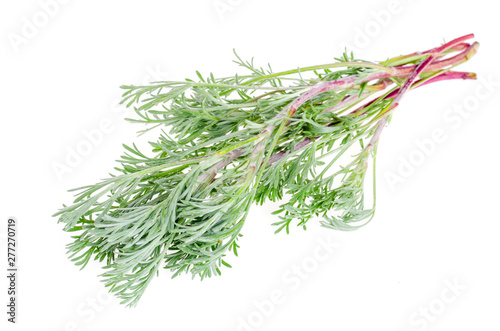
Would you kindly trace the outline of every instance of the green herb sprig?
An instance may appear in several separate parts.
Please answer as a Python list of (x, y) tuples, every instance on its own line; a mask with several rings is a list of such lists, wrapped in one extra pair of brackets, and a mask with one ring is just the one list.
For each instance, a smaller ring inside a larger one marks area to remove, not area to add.
[[(466, 61), (476, 53), (478, 43), (466, 43), (474, 35), (467, 35), (430, 50), (388, 59), (379, 63), (358, 60), (346, 53), (334, 63), (278, 72), (256, 67), (252, 61), (243, 61), (237, 54), (235, 62), (247, 70), (247, 74), (224, 78), (204, 77), (197, 72), (198, 80), (156, 82), (147, 86), (124, 85), (123, 103), (135, 110), (137, 118), (129, 120), (147, 125), (143, 132), (157, 127), (168, 128), (168, 133), (162, 129), (157, 141), (151, 142), (152, 156), (142, 152), (134, 145), (124, 147), (126, 152), (115, 169), (118, 173), (96, 184), (78, 188), (74, 202), (56, 213), (65, 230), (76, 233), (68, 247), (72, 261), (83, 268), (91, 258), (105, 262), (103, 281), (126, 305), (134, 306), (160, 268), (170, 269), (175, 277), (184, 272), (203, 278), (219, 274), (222, 265), (230, 267), (224, 259), (230, 250), (237, 256), (239, 238), (251, 204), (282, 200), (285, 193), (290, 195), (277, 212), (276, 232), (288, 231), (293, 222), (305, 228), (309, 219), (320, 216), (325, 227), (342, 230), (354, 230), (364, 225), (374, 216), (375, 196), (371, 207), (365, 207), (364, 181), (371, 161), (375, 172), (376, 151), (381, 133), (404, 95), (411, 89), (439, 81), (455, 79), (476, 79), (473, 73), (451, 71), (455, 66)], [(340, 167), (334, 167), (341, 157), (355, 155)]]

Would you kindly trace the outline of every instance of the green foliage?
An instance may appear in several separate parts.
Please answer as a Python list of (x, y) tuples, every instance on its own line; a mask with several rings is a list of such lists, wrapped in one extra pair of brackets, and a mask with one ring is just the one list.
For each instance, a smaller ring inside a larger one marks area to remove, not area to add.
[[(220, 274), (222, 265), (230, 266), (224, 259), (229, 251), (237, 255), (239, 237), (251, 204), (281, 200), (287, 193), (290, 197), (277, 212), (276, 233), (284, 229), (288, 232), (292, 223), (305, 228), (310, 219), (320, 216), (325, 227), (343, 230), (359, 228), (373, 216), (374, 205), (365, 209), (364, 184), (370, 158), (375, 160), (380, 118), (387, 120), (393, 98), (389, 97), (404, 79), (388, 66), (357, 60), (345, 53), (336, 63), (275, 73), (270, 69), (257, 68), (252, 61), (246, 62), (236, 55), (236, 63), (248, 71), (245, 75), (217, 79), (211, 74), (206, 78), (197, 72), (198, 80), (156, 82), (147, 86), (124, 86), (123, 104), (134, 109), (137, 115), (132, 121), (146, 125), (146, 130), (161, 127), (158, 139), (150, 144), (152, 153), (144, 153), (135, 146), (124, 146), (125, 152), (115, 169), (117, 173), (97, 184), (76, 189), (76, 199), (72, 205), (63, 207), (57, 214), (66, 231), (76, 233), (67, 248), (74, 262), (83, 267), (93, 258), (106, 263), (102, 281), (128, 305), (135, 305), (160, 268), (170, 269), (175, 277), (184, 272), (204, 278)], [(413, 56), (408, 63), (398, 57), (398, 64), (413, 64), (416, 60)], [(349, 83), (324, 89), (331, 82), (345, 82)], [(345, 166), (336, 164), (345, 157)]]

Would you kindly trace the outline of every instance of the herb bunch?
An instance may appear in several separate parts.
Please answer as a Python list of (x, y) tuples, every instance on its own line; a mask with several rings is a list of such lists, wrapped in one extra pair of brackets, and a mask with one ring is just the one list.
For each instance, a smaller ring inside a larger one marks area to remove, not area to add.
[[(304, 227), (311, 218), (320, 216), (322, 226), (342, 230), (354, 230), (364, 225), (374, 216), (375, 196), (370, 207), (365, 206), (364, 182), (369, 168), (375, 169), (376, 152), (380, 135), (407, 90), (439, 81), (455, 79), (475, 79), (474, 73), (452, 71), (454, 67), (466, 61), (477, 52), (478, 43), (466, 43), (474, 35), (468, 35), (429, 50), (388, 59), (378, 63), (359, 60), (346, 53), (334, 63), (278, 72), (256, 67), (252, 61), (244, 61), (237, 54), (235, 62), (247, 70), (247, 74), (224, 78), (204, 77), (197, 72), (198, 80), (156, 82), (146, 86), (125, 85), (122, 103), (135, 109), (138, 118), (129, 120), (147, 125), (146, 130), (162, 127), (158, 139), (150, 143), (153, 154), (142, 153), (134, 144), (127, 146), (114, 175), (96, 184), (78, 188), (74, 202), (56, 213), (65, 230), (76, 233), (68, 247), (72, 261), (83, 268), (91, 258), (105, 262), (103, 282), (129, 306), (135, 305), (160, 268), (170, 269), (175, 277), (184, 272), (203, 278), (221, 273), (221, 266), (230, 266), (224, 259), (231, 250), (236, 256), (239, 247), (237, 241), (252, 204), (281, 200), (286, 193), (290, 195), (277, 212), (276, 232), (289, 231), (291, 223)], [(334, 167), (339, 159), (351, 155), (349, 161), (339, 167)]]

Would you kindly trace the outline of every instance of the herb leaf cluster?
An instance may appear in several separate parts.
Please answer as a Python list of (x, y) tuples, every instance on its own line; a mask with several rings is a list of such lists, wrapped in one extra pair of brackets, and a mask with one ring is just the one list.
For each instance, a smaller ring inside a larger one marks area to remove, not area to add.
[[(230, 251), (238, 255), (238, 239), (252, 204), (268, 201), (283, 201), (277, 212), (276, 232), (289, 231), (291, 225), (306, 226), (309, 220), (319, 216), (324, 227), (342, 230), (353, 230), (365, 225), (374, 215), (375, 203), (366, 206), (364, 185), (368, 170), (374, 170), (379, 137), (404, 93), (413, 88), (442, 80), (475, 78), (474, 74), (451, 71), (453, 67), (468, 60), (477, 50), (477, 43), (467, 44), (468, 35), (428, 51), (397, 57), (378, 63), (359, 60), (346, 53), (334, 63), (279, 72), (255, 66), (254, 61), (244, 61), (236, 53), (236, 63), (246, 71), (246, 75), (218, 78), (211, 74), (206, 77), (197, 72), (197, 80), (155, 82), (146, 86), (125, 85), (122, 103), (134, 109), (137, 116), (128, 120), (146, 125), (144, 131), (155, 129), (159, 131), (158, 140), (150, 142), (151, 152), (140, 151), (135, 144), (124, 146), (125, 151), (113, 175), (96, 184), (75, 189), (76, 197), (73, 203), (56, 213), (65, 230), (74, 234), (68, 248), (72, 261), (83, 268), (92, 259), (105, 261), (103, 281), (127, 305), (134, 306), (160, 268), (170, 269), (175, 277), (184, 272), (202, 278), (220, 274), (222, 266), (231, 267), (224, 259)], [(283, 202), (286, 193), (291, 197)]]

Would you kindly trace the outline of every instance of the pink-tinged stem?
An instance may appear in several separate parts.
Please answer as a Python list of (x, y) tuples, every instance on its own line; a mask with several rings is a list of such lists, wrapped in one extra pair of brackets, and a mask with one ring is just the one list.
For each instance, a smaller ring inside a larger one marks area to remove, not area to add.
[[(465, 50), (471, 46), (471, 44), (467, 43), (460, 43), (448, 49), (449, 51), (454, 52)], [(435, 59), (437, 59), (436, 60), (446, 56), (448, 54), (445, 52), (442, 53), (437, 55)]]
[[(299, 107), (312, 98), (322, 93), (341, 88), (343, 89), (352, 88), (356, 85), (374, 80), (392, 77), (398, 77), (410, 75), (409, 80), (414, 81), (422, 71), (434, 71), (442, 69), (451, 65), (454, 65), (467, 60), (474, 55), (477, 51), (479, 44), (475, 42), (462, 52), (451, 58), (433, 63), (432, 61), (440, 54), (431, 55), (423, 62), (416, 66), (400, 67), (393, 67), (393, 73), (383, 72), (379, 72), (369, 75), (362, 79), (357, 76), (353, 76), (339, 79), (332, 81), (319, 84), (293, 101), (283, 113), (276, 117), (283, 117), (287, 112), (289, 117), (293, 115)], [(455, 45), (451, 42), (439, 48), (445, 50)]]
[[(448, 80), (459, 79), (467, 80), (470, 79), (476, 79), (476, 75), (474, 73), (466, 72), (454, 72), (450, 71), (437, 76), (427, 80), (425, 82), (419, 83), (419, 81), (415, 82), (412, 86), (412, 88), (416, 88), (420, 87), (436, 82)], [(267, 162), (266, 167), (278, 161), (291, 153), (289, 152), (280, 151), (272, 155)], [(305, 138), (295, 145), (294, 152), (306, 146), (312, 142), (312, 138)], [(400, 89), (396, 89), (386, 96), (384, 99), (392, 98), (398, 94), (399, 90)], [(319, 136), (314, 138), (317, 139), (322, 138)], [(380, 135), (381, 132), (377, 134)]]
[[(412, 85), (412, 88), (416, 87), (420, 87), (434, 82), (446, 80), (459, 79), (467, 80), (468, 79), (476, 79), (476, 74), (468, 72), (459, 72), (449, 71), (424, 81), (420, 81), (416, 82)], [(377, 100), (372, 100), (366, 104), (352, 111), (350, 114), (358, 113), (365, 109)], [(384, 97), (384, 99), (388, 99), (393, 98), (399, 93), (400, 88), (397, 88)]]
[(441, 52), (451, 48), (466, 41), (467, 40), (474, 38), (474, 34), (468, 34), (453, 40), (444, 44), (443, 45), (427, 51), (424, 53), (441, 53)]
[[(449, 59), (432, 64), (432, 62), (437, 54), (431, 55), (423, 62), (416, 66), (406, 67), (397, 70), (394, 76), (405, 75), (411, 74), (402, 88), (395, 90), (391, 97), (396, 97), (390, 108), (390, 110), (396, 107), (399, 103), (403, 95), (413, 84), (418, 77), (425, 69), (432, 70), (441, 69), (449, 65), (459, 63), (466, 60), (475, 54), (477, 50), (478, 44), (476, 42), (471, 45), (463, 52)], [(296, 109), (311, 98), (324, 92), (335, 89), (340, 86), (347, 88), (355, 83), (354, 77), (346, 77), (352, 79), (340, 79), (335, 81), (323, 83), (318, 87), (307, 92), (291, 103), (290, 108), (289, 116), (292, 116)], [(366, 147), (369, 148), (375, 144), (387, 122), (387, 117), (383, 117), (379, 123), (375, 133), (370, 142)], [(454, 79), (469, 79), (473, 78), (462, 73), (456, 74), (442, 75), (432, 78), (436, 81)], [(468, 38), (464, 36), (435, 49), (444, 51), (450, 48)], [(364, 81), (370, 81), (377, 77), (381, 79), (390, 77), (389, 73), (376, 73), (368, 76)], [(271, 156), (267, 164), (270, 165), (286, 155), (283, 151), (279, 153)], [(297, 144), (295, 150), (302, 148), (312, 141), (309, 137)], [(408, 70), (413, 70), (410, 74)], [(277, 115), (281, 117), (285, 114)]]
[[(429, 79), (421, 83), (417, 82), (416, 82), (411, 86), (419, 87), (432, 83), (440, 81), (457, 79), (461, 79), (465, 80), (472, 79), (472, 80), (476, 79), (476, 75), (475, 73), (467, 72), (459, 72), (449, 71)], [(395, 97), (399, 92), (399, 89), (395, 89), (395, 90), (388, 94), (384, 99), (387, 99)]]
[(393, 103), (393, 107), (397, 107), (399, 104), (402, 97), (409, 89), (415, 80), (417, 79), (421, 72), (423, 72), (428, 65), (433, 61), (436, 55), (432, 54), (434, 55), (431, 55), (416, 67), (415, 69), (409, 77), (404, 84), (399, 90), (398, 94), (395, 97)]
[(423, 62), (418, 65), (403, 67), (388, 67), (393, 72), (376, 72), (361, 79), (357, 76), (346, 77), (332, 81), (319, 84), (314, 87), (291, 102), (289, 106), (281, 113), (275, 117), (280, 118), (286, 115), (289, 117), (293, 116), (297, 109), (310, 99), (322, 93), (338, 89), (353, 88), (356, 84), (360, 84), (374, 80), (383, 79), (391, 77), (398, 77), (410, 75), (409, 80), (413, 81), (425, 69), (432, 71), (438, 70), (451, 65), (457, 64), (468, 59), (476, 53), (479, 44), (475, 42), (462, 52), (451, 58), (433, 63), (432, 62), (440, 53), (462, 43), (462, 41), (473, 37), (472, 34), (456, 39), (441, 46), (428, 51), (431, 55)]
[(333, 107), (325, 109), (324, 112), (331, 112), (335, 110), (343, 107), (352, 103), (356, 102), (359, 98), (368, 94), (372, 93), (374, 92), (369, 91), (365, 91), (360, 95), (355, 95), (344, 98), (344, 99), (333, 106)]
[(328, 82), (322, 83), (316, 86), (307, 92), (303, 94), (293, 101), (289, 106), (287, 112), (289, 117), (293, 116), (297, 109), (301, 106), (307, 101), (316, 96), (322, 93), (334, 90), (340, 88), (351, 88), (356, 85), (355, 76), (343, 78)]
[[(333, 81), (323, 83), (312, 86), (311, 89), (300, 96), (290, 103), (283, 111), (276, 115), (274, 119), (278, 119), (284, 117), (290, 118), (294, 115), (298, 108), (306, 102), (319, 94), (338, 89), (346, 89), (353, 88), (357, 85), (374, 80), (383, 80), (392, 77), (400, 77), (409, 76), (404, 85), (399, 89), (390, 94), (394, 99), (389, 111), (398, 105), (402, 97), (413, 84), (420, 74), (425, 71), (436, 71), (466, 61), (476, 53), (479, 44), (475, 42), (467, 47), (467, 44), (463, 42), (473, 37), (473, 33), (465, 36), (455, 39), (439, 47), (431, 49), (419, 54), (430, 54), (421, 64), (410, 66), (386, 67), (391, 72), (377, 72), (362, 78), (357, 75), (338, 79)], [(213, 179), (217, 171), (222, 169), (243, 153), (243, 146), (232, 151), (228, 158), (214, 165), (198, 178), (198, 182), (203, 182), (208, 179)], [(471, 79), (473, 74), (463, 73), (451, 73), (443, 74), (428, 80), (419, 86), (425, 85), (431, 82), (453, 79)], [(384, 116), (379, 122), (376, 130), (367, 148), (373, 145), (378, 139), (387, 121), (387, 116)], [(443, 52), (450, 49), (457, 50), (465, 49), (462, 52), (448, 59), (433, 62), (443, 56)], [(288, 152), (279, 152), (270, 157), (266, 165), (267, 166), (275, 162), (288, 154)], [(295, 146), (295, 151), (302, 148), (310, 143), (312, 139), (306, 138)], [(260, 134), (270, 134), (275, 128), (275, 124), (269, 124)], [(255, 154), (258, 149), (264, 147), (264, 142), (262, 141), (256, 145), (251, 153)], [(341, 102), (353, 102), (349, 98)]]
[(325, 109), (324, 112), (330, 112), (334, 110), (338, 109), (355, 102), (361, 97), (374, 92), (375, 91), (379, 91), (383, 90), (393, 82), (387, 78), (379, 83), (374, 85), (369, 86), (376, 89), (377, 90), (369, 89), (371, 90), (366, 90), (360, 95), (354, 95), (346, 97), (341, 101), (334, 105), (333, 107)]
[[(431, 55), (418, 65), (405, 82), (403, 86), (399, 90), (390, 106), (389, 110), (396, 108), (399, 104), (403, 96), (410, 88), (414, 82), (418, 77), (430, 64), (435, 58), (438, 55), (443, 51), (447, 49), (445, 47), (444, 49), (431, 53)], [(378, 122), (376, 130), (369, 143), (365, 148), (366, 151), (371, 147), (375, 146), (388, 120), (388, 116), (386, 115)], [(449, 47), (453, 47), (451, 43)]]
[[(399, 89), (389, 110), (396, 108), (402, 97), (412, 85), (418, 77), (425, 69), (432, 70), (441, 69), (446, 66), (459, 63), (468, 59), (476, 53), (479, 44), (475, 42), (462, 52), (455, 56), (449, 59), (437, 62), (432, 65), (432, 61), (443, 52), (461, 43), (465, 40), (472, 38), (473, 34), (458, 38), (439, 47), (429, 51), (430, 56), (418, 65), (409, 67), (399, 68), (394, 68), (395, 72), (392, 76), (397, 76), (410, 75), (403, 87)], [(323, 83), (300, 96), (291, 103), (289, 108), (288, 115), (290, 117), (294, 114), (296, 110), (308, 100), (322, 93), (336, 89), (340, 87), (345, 88), (351, 88), (357, 83), (367, 82), (376, 79), (381, 79), (391, 77), (389, 73), (383, 72), (379, 72), (366, 77), (359, 82), (356, 82), (355, 76), (344, 78), (329, 82)], [(373, 146), (378, 139), (387, 121), (387, 117), (383, 117), (380, 121), (377, 129), (375, 133), (367, 147)], [(282, 112), (279, 117), (285, 116)]]
[(409, 57), (409, 56), (426, 54), (433, 53), (440, 49), (440, 48), (449, 49), (453, 48), (455, 50), (461, 50), (465, 49), (470, 45), (464, 41), (474, 38), (474, 34), (468, 34), (461, 37), (455, 39), (438, 47), (433, 48), (425, 51), (412, 53), (405, 56), (403, 57)]
[[(390, 63), (399, 61), (412, 58), (412, 57), (425, 55), (430, 51), (427, 51), (423, 52), (416, 52), (401, 56), (395, 57), (384, 62), (388, 64), (389, 64), (390, 67), (399, 67), (396, 65), (390, 65)], [(437, 57), (435, 58), (437, 59), (441, 58), (449, 54), (449, 53), (461, 51), (469, 47), (471, 45), (468, 43), (460, 43), (447, 50), (450, 52), (444, 52)]]
[[(452, 65), (455, 65), (467, 60), (476, 54), (479, 44), (475, 42), (463, 51), (456, 55), (450, 58), (444, 60), (438, 61), (432, 63), (428, 66), (426, 71), (436, 71)], [(407, 66), (403, 67), (394, 67), (396, 70), (395, 76), (403, 76), (411, 74), (415, 70), (416, 66)]]

